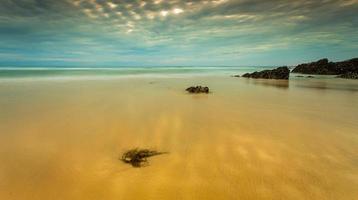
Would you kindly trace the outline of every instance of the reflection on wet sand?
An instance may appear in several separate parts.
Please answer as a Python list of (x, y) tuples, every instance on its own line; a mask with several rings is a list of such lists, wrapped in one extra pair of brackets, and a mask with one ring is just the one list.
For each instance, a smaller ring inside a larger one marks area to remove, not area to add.
[[(341, 90), (329, 90), (323, 95), (318, 90), (295, 87), (297, 82), (293, 81), (289, 90), (278, 90), (274, 87), (261, 87), (241, 79), (207, 78), (187, 79), (162, 79), (156, 84), (148, 84), (148, 80), (137, 79), (102, 81), (65, 82), (61, 85), (55, 82), (41, 83), (11, 83), (0, 86), (1, 105), (0, 123), (0, 199), (165, 199), (281, 199), (354, 200), (358, 195), (357, 133), (358, 94)], [(136, 168), (121, 162), (118, 158), (127, 150), (137, 147), (155, 149), (171, 153), (151, 158), (149, 166)], [(213, 93), (195, 96), (185, 93), (185, 87), (199, 82), (213, 88)]]
[(282, 89), (288, 89), (289, 87), (289, 81), (287, 80), (283, 80), (265, 79), (246, 79), (246, 82), (250, 84), (253, 84), (261, 86), (265, 86), (274, 87)]
[(354, 92), (358, 91), (358, 89), (356, 83), (351, 80), (345, 80), (341, 81), (333, 80), (321, 80), (317, 79), (319, 80), (313, 80), (308, 82), (306, 81), (302, 82), (297, 82), (296, 85), (298, 87), (315, 89), (324, 90), (342, 90)]

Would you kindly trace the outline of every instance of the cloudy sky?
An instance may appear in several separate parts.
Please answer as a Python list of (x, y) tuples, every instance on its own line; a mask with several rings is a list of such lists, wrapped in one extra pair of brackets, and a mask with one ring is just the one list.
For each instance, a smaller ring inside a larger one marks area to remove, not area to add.
[(0, 0), (0, 66), (163, 66), (201, 66), (290, 65), (326, 57), (333, 60), (342, 60), (358, 56), (358, 0), (19, 0), (18, 0)]

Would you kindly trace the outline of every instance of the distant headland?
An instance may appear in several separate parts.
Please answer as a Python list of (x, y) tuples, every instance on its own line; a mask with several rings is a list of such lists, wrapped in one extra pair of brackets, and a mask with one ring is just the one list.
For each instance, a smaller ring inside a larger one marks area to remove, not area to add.
[[(331, 62), (326, 58), (319, 60), (315, 62), (300, 64), (295, 67), (291, 72), (294, 73), (321, 75), (337, 75), (337, 78), (358, 79), (358, 58), (351, 58), (353, 59), (337, 62)], [(283, 66), (285, 67), (280, 67), (276, 69), (270, 70), (266, 70), (258, 72), (248, 73), (242, 75), (242, 77), (251, 78), (275, 79), (289, 79), (290, 72), (287, 66)], [(238, 75), (234, 75), (234, 77), (241, 77)], [(312, 78), (312, 75), (307, 77)]]
[(295, 67), (292, 71), (292, 73), (312, 74), (325, 75), (340, 75), (350, 73), (358, 73), (358, 58), (354, 58), (352, 59), (339, 62), (331, 62), (326, 58), (314, 62), (301, 64)]

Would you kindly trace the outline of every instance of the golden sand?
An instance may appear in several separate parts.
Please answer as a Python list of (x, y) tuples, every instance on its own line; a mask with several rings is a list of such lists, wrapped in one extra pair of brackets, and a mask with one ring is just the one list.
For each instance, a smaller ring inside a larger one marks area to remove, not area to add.
[[(277, 81), (251, 80), (234, 78), (197, 77), (193, 78), (148, 78), (88, 81), (37, 81), (0, 83), (0, 200), (43, 200), (154, 199), (249, 199), (286, 200), (291, 199), (338, 200), (358, 200), (358, 83), (347, 80), (305, 80)], [(136, 168), (119, 161), (122, 152), (135, 147), (151, 148), (171, 153), (150, 158), (148, 167)], [(213, 92), (209, 94), (191, 95), (185, 93), (184, 88), (194, 84), (208, 85)]]

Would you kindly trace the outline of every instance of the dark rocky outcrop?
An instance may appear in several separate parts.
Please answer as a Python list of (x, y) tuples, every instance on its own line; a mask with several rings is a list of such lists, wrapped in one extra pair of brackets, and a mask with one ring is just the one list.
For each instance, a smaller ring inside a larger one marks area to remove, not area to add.
[(192, 86), (186, 89), (186, 91), (188, 91), (190, 93), (209, 93), (209, 89), (208, 87), (196, 86)]
[(259, 72), (247, 73), (243, 75), (241, 76), (243, 77), (250, 78), (254, 78), (271, 79), (289, 79), (289, 75), (290, 71), (288, 68), (289, 67), (281, 67), (271, 70), (264, 70)]
[(358, 73), (350, 72), (348, 73), (342, 74), (336, 77), (338, 78), (353, 79), (358, 79)]
[(120, 159), (122, 161), (125, 163), (130, 164), (134, 167), (141, 167), (145, 164), (148, 164), (147, 158), (150, 157), (166, 153), (167, 152), (160, 152), (153, 150), (146, 149), (142, 149), (134, 148), (136, 149), (129, 150), (124, 153)]
[(331, 75), (337, 75), (349, 73), (358, 73), (358, 58), (355, 58), (348, 60), (340, 62), (329, 62), (327, 58), (316, 61), (318, 62), (313, 62), (309, 63), (301, 64), (295, 67), (292, 71), (294, 73), (310, 74)]

